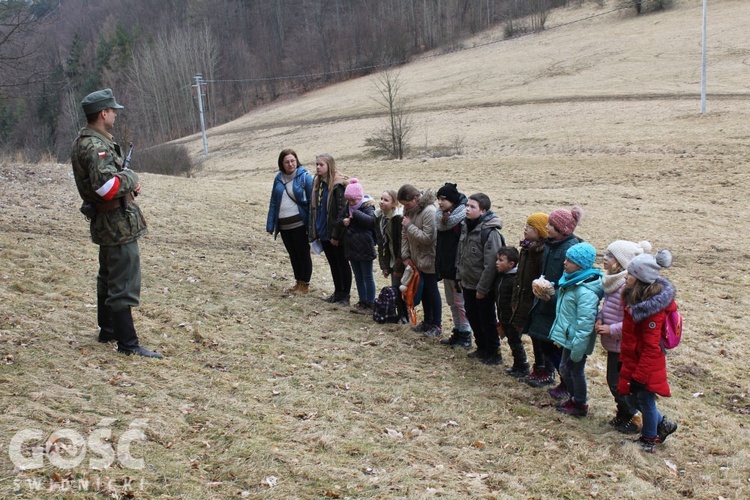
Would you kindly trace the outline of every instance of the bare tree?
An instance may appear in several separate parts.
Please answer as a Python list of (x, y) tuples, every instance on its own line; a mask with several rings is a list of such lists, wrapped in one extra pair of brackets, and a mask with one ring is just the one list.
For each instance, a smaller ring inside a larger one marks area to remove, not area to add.
[[(28, 43), (28, 35), (32, 33), (38, 21), (32, 9), (32, 4), (18, 0), (0, 1), (0, 72), (7, 76), (0, 79), (0, 87), (6, 87), (21, 84), (6, 77), (12, 73), (18, 73), (22, 66), (34, 53), (36, 49), (36, 43)], [(25, 81), (21, 83), (29, 83)]]
[(402, 83), (399, 73), (389, 66), (378, 74), (375, 83), (377, 94), (374, 100), (387, 111), (387, 124), (376, 135), (366, 138), (365, 143), (375, 154), (386, 154), (393, 159), (402, 159), (409, 150), (408, 139), (412, 131), (412, 124), (411, 115), (407, 109), (407, 102), (402, 93)]

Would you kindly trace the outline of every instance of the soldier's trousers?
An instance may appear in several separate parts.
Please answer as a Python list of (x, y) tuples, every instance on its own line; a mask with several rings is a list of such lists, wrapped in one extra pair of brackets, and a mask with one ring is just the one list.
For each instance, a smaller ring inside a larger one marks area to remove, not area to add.
[(129, 307), (139, 306), (141, 285), (140, 253), (137, 240), (124, 245), (114, 246), (100, 246), (99, 257), (99, 268), (97, 278), (97, 295), (106, 297), (105, 305), (112, 311), (120, 311)]

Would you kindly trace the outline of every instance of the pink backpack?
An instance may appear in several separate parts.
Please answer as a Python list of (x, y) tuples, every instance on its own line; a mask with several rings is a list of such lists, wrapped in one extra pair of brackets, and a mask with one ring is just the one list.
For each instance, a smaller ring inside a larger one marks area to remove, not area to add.
[(683, 318), (676, 308), (675, 310), (667, 313), (665, 319), (663, 326), (661, 344), (666, 349), (674, 349), (680, 342), (683, 329)]

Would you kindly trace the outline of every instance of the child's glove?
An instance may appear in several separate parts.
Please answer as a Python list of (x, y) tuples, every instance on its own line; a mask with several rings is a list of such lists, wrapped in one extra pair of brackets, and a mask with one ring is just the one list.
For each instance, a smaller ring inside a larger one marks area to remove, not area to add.
[(638, 392), (645, 391), (647, 390), (646, 385), (634, 379), (631, 379), (630, 384), (630, 390), (631, 394), (634, 394)]

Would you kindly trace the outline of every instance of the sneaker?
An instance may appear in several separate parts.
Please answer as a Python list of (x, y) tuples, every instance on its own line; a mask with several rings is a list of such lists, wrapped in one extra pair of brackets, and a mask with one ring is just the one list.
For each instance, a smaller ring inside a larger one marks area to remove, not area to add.
[(624, 420), (628, 417), (622, 418), (621, 422), (615, 425), (614, 426), (617, 431), (624, 434), (635, 434), (641, 431), (642, 425), (642, 416), (640, 412), (637, 412), (627, 420)]
[(555, 384), (555, 375), (554, 370), (550, 372), (544, 372), (540, 374), (537, 378), (531, 380), (527, 383), (533, 387), (542, 387)]
[(557, 386), (548, 390), (548, 394), (553, 398), (557, 400), (564, 400), (570, 398), (570, 394), (566, 388), (563, 382), (560, 382)]
[(400, 317), (397, 322), (399, 324), (409, 324), (410, 322), (409, 318), (405, 317)]
[(666, 438), (677, 430), (678, 426), (676, 422), (669, 420), (665, 417), (663, 417), (662, 420), (657, 427), (657, 437), (659, 443), (663, 443), (666, 439)]
[(419, 333), (423, 333), (427, 331), (428, 330), (430, 325), (426, 324), (423, 320), (417, 324), (418, 325), (412, 327), (412, 331)]
[(641, 446), (642, 451), (649, 453), (655, 453), (656, 449), (656, 445), (658, 444), (659, 440), (658, 436), (653, 438), (647, 438), (640, 436), (635, 442)]
[(481, 359), (480, 362), (486, 365), (498, 365), (503, 363), (503, 359), (501, 354), (497, 353), (498, 354), (493, 354), (488, 357)]
[(459, 336), (458, 340), (455, 344), (450, 347), (453, 348), (462, 348), (467, 350), (471, 349), (472, 345), (472, 332), (469, 331), (465, 332), (459, 332)]
[(350, 312), (355, 314), (370, 315), (372, 314), (372, 304), (365, 302), (359, 302), (355, 307), (355, 308), (350, 310)]
[(584, 417), (588, 415), (588, 411), (589, 407), (587, 404), (577, 403), (571, 398), (565, 403), (559, 407), (557, 407), (557, 411), (569, 415), (577, 417)]
[(333, 303), (341, 307), (349, 307), (350, 305), (350, 296), (348, 295), (342, 295), (339, 300)]
[(335, 293), (330, 296), (321, 300), (325, 301), (323, 302), (330, 303), (336, 303), (339, 299), (339, 295), (336, 293)]
[(442, 336), (442, 327), (440, 326), (435, 325), (431, 325), (429, 329), (424, 332), (424, 335), (429, 338), (438, 338)]

